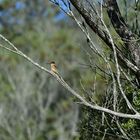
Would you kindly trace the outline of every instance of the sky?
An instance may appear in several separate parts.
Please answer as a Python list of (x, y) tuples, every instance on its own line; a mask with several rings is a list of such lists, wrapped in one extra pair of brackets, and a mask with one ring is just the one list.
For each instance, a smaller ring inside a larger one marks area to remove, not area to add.
[[(14, 12), (16, 11), (16, 12), (24, 10), (26, 8), (26, 4), (23, 2), (19, 0), (17, 0), (15, 3), (15, 5), (11, 5), (13, 6), (6, 9), (0, 11), (0, 22), (1, 26), (3, 24), (20, 24), (24, 23), (23, 19), (20, 17), (18, 17), (14, 16)], [(60, 12), (54, 17), (54, 21), (57, 22), (58, 22), (65, 19), (67, 17), (65, 13), (63, 12), (65, 11), (60, 10)], [(69, 10), (66, 5), (69, 3), (65, 3), (65, 4), (60, 0), (58, 0), (58, 4), (59, 4), (61, 8), (67, 12)], [(5, 0), (0, 0), (0, 4), (2, 4), (4, 1)], [(34, 18), (32, 17), (36, 15), (35, 14), (31, 14), (31, 18)]]

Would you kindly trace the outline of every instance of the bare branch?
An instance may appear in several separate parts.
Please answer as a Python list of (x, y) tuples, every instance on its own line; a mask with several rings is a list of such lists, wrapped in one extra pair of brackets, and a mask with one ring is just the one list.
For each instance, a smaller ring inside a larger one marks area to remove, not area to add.
[[(135, 39), (139, 38), (138, 37), (132, 33), (129, 29), (122, 16), (120, 11), (116, 0), (104, 0), (107, 6), (107, 11), (110, 19), (114, 28), (119, 35), (122, 39), (123, 41), (124, 39), (124, 44), (126, 45), (126, 49), (128, 48), (130, 52), (132, 60), (134, 61), (138, 68), (140, 68), (140, 44), (139, 46), (138, 42), (130, 41)], [(138, 71), (138, 77), (137, 77), (139, 80), (139, 75), (140, 75)]]
[[(128, 118), (136, 119), (140, 120), (140, 115), (139, 113), (133, 114), (135, 115), (131, 114), (127, 114), (114, 111), (111, 110), (97, 105), (92, 104), (87, 101), (80, 95), (75, 91), (64, 81), (62, 77), (60, 77), (51, 71), (42, 66), (41, 66), (36, 62), (34, 61), (29, 57), (16, 48), (13, 44), (4, 37), (1, 35), (4, 40), (12, 47), (16, 50), (17, 53), (15, 54), (17, 54), (24, 58), (31, 63), (40, 69), (50, 74), (65, 88), (73, 95), (82, 102), (82, 104), (93, 109), (108, 113), (119, 117)], [(6, 46), (3, 46), (2, 43), (0, 47), (5, 49), (8, 50)], [(10, 53), (11, 51), (9, 48)], [(12, 52), (15, 53), (13, 50)]]
[[(89, 6), (85, 6), (83, 2), (78, 0), (70, 0), (70, 1), (77, 10), (82, 16), (85, 20), (85, 21), (89, 26), (92, 30), (93, 31), (109, 46), (112, 51), (113, 49), (113, 47), (107, 32), (106, 33), (103, 29), (99, 28), (99, 27), (95, 22), (93, 17), (91, 17), (90, 10), (86, 7), (90, 7), (90, 4)], [(137, 75), (137, 74), (139, 70), (139, 68), (131, 62), (125, 57), (122, 54), (119, 49), (118, 49), (116, 44), (114, 44), (114, 45), (116, 49), (117, 56), (126, 66), (127, 67), (135, 74)]]

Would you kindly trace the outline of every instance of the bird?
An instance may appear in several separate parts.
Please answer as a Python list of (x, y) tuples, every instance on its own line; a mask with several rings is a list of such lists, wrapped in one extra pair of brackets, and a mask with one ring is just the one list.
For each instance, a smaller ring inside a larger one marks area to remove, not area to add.
[(51, 71), (55, 73), (56, 74), (58, 74), (56, 63), (53, 61), (50, 62), (51, 67)]
[(56, 63), (53, 61), (52, 61), (49, 63), (51, 67), (51, 71), (60, 77), (58, 78), (62, 78), (61, 77), (57, 69)]

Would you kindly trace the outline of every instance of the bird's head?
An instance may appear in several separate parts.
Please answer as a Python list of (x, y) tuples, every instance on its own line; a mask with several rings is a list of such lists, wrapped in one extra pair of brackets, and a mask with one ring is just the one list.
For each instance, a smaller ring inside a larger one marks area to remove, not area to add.
[(55, 62), (53, 61), (49, 61), (51, 62), (47, 62), (47, 64), (55, 64)]
[(50, 64), (55, 64), (55, 62), (53, 61), (51, 61)]

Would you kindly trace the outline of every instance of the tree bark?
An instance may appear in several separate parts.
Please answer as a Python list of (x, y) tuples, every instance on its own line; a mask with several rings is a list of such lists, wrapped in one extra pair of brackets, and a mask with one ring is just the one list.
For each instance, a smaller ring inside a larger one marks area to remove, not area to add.
[[(128, 48), (131, 53), (131, 57), (133, 58), (129, 60), (123, 53), (123, 52), (119, 50), (116, 44), (114, 44), (116, 48), (117, 54), (118, 59), (124, 63), (120, 63), (120, 65), (124, 65), (134, 73), (139, 80), (140, 70), (140, 46), (134, 41), (136, 38), (134, 34), (129, 30), (121, 14), (117, 4), (116, 0), (105, 0), (105, 1), (107, 5), (107, 11), (110, 19), (116, 31), (124, 42), (126, 48)], [(108, 34), (98, 26), (94, 19), (91, 15), (92, 10), (91, 9), (90, 10), (91, 6), (88, 2), (76, 0), (70, 0), (70, 1), (84, 19), (87, 24), (92, 30), (95, 33), (107, 44), (110, 49), (112, 49), (112, 45), (109, 38)]]
[[(136, 42), (137, 38), (137, 36), (133, 33), (132, 32), (128, 27), (123, 17), (122, 16), (116, 0), (104, 0), (105, 4), (106, 4), (107, 8), (108, 15), (111, 21), (114, 28), (118, 34), (124, 42), (126, 49), (130, 50), (129, 51), (129, 53), (131, 57), (131, 59), (138, 68), (140, 68), (140, 44)], [(140, 84), (140, 72), (139, 70), (136, 74), (137, 78)]]

